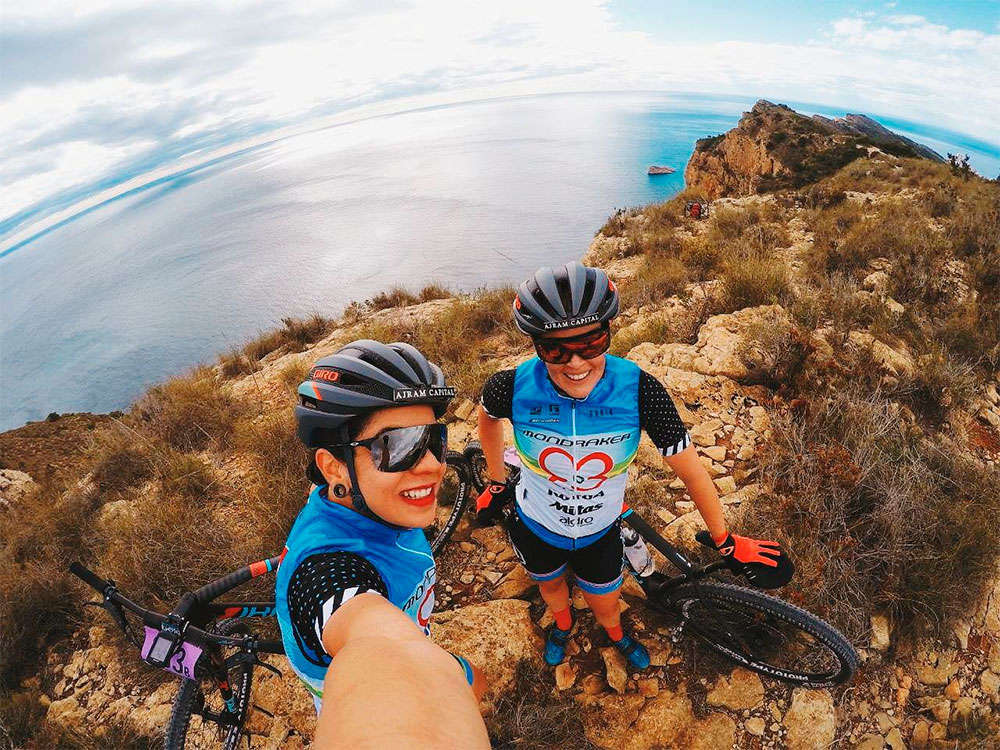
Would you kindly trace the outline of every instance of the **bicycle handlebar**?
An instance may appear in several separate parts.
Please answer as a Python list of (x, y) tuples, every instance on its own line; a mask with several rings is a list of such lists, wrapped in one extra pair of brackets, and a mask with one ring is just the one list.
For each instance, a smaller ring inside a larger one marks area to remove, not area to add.
[(283, 555), (273, 557), (259, 561), (239, 569), (215, 581), (209, 583), (194, 591), (184, 595), (172, 614), (178, 617), (185, 617), (192, 607), (206, 603), (248, 581), (257, 576), (276, 569)]
[[(106, 601), (110, 601), (134, 613), (149, 627), (159, 628), (167, 616), (142, 607), (120, 594), (112, 582), (101, 578), (96, 574), (78, 562), (74, 562), (69, 567), (69, 571), (103, 595)], [(184, 632), (184, 639), (199, 645), (213, 644), (221, 646), (245, 647), (249, 641), (253, 650), (265, 653), (284, 654), (283, 644), (279, 641), (269, 641), (250, 639), (244, 636), (227, 636), (211, 633), (190, 624)], [(247, 580), (253, 576), (250, 570), (251, 565), (235, 573), (247, 572)], [(244, 581), (239, 581), (221, 590), (228, 590)], [(219, 581), (231, 581), (234, 573)], [(182, 598), (182, 603), (193, 595), (189, 594)]]

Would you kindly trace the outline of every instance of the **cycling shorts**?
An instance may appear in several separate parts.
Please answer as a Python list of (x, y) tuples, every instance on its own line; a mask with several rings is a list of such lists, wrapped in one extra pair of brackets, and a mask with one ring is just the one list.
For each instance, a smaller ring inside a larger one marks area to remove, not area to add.
[(569, 572), (575, 577), (577, 584), (583, 591), (594, 594), (605, 594), (613, 592), (620, 588), (623, 582), (623, 548), (619, 522), (613, 523), (604, 534), (587, 546), (574, 549), (562, 549), (551, 545), (540, 538), (528, 528), (518, 513), (514, 511), (507, 523), (507, 530), (512, 547), (531, 578), (537, 581), (545, 581), (554, 579)]

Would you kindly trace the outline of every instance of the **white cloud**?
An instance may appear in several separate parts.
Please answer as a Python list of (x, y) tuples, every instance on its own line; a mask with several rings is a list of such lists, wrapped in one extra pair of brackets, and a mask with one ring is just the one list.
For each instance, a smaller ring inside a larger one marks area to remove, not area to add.
[(693, 44), (620, 29), (602, 0), (510, 0), (490, 5), (433, 0), (412, 3), (401, 0), (305, 0), (289, 5), (258, 0), (142, 3), (137, 0), (27, 1), (5, 6), (0, 41), (0, 144), (0, 220), (60, 191), (105, 178), (125, 162), (154, 151), (172, 159), (240, 135), (379, 100), (432, 94), (436, 102), (489, 96), (575, 90), (670, 89), (758, 95), (901, 115), (996, 139), (1000, 92), (986, 84), (1000, 68), (1000, 35), (945, 27), (911, 15), (849, 17), (833, 22), (823, 41), (781, 44), (721, 41)]

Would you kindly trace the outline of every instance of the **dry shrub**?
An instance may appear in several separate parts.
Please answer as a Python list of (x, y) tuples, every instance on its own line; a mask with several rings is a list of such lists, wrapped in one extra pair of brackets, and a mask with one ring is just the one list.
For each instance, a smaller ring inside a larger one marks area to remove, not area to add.
[(780, 209), (776, 204), (767, 203), (763, 204), (750, 204), (740, 207), (722, 206), (712, 211), (707, 241), (727, 251), (728, 246), (737, 243), (752, 246), (759, 251), (764, 252), (786, 245), (788, 241), (787, 232), (783, 224), (775, 221), (780, 218)]
[(928, 626), (942, 630), (953, 619), (973, 611), (993, 573), (1000, 548), (1000, 473), (970, 461), (959, 446), (925, 437), (902, 417), (901, 410), (881, 393), (845, 389), (827, 398), (817, 399), (776, 425), (774, 445), (764, 458), (763, 476), (774, 492), (747, 508), (746, 531), (779, 537), (797, 563), (796, 584), (789, 597), (826, 618), (860, 644), (867, 639), (870, 614), (887, 611), (901, 633), (910, 634)]
[(240, 425), (237, 431), (237, 447), (250, 461), (249, 470), (241, 477), (234, 502), (239, 527), (237, 531), (247, 559), (274, 555), (279, 552), (295, 518), (309, 492), (309, 483), (304, 475), (310, 454), (298, 439), (294, 417), (291, 408)]
[(98, 571), (113, 577), (131, 598), (147, 605), (168, 606), (176, 602), (183, 593), (217, 578), (247, 562), (241, 539), (235, 539), (216, 511), (216, 505), (183, 495), (154, 490), (135, 494), (112, 513), (106, 513), (95, 530), (92, 548), (99, 551)]
[(240, 407), (218, 381), (209, 367), (199, 367), (187, 375), (170, 380), (149, 390), (134, 406), (131, 414), (141, 431), (155, 441), (161, 441), (178, 451), (200, 450), (212, 445), (223, 445), (227, 443)]
[(786, 266), (767, 256), (756, 253), (747, 253), (733, 258), (726, 262), (722, 277), (725, 306), (730, 311), (762, 305), (780, 303), (787, 294), (789, 283)]
[(148, 445), (134, 436), (121, 422), (113, 424), (111, 428), (98, 437), (90, 452), (94, 458), (93, 479), (102, 493), (115, 493), (140, 484), (153, 474), (154, 468)]
[(579, 707), (569, 696), (553, 697), (553, 688), (547, 671), (527, 660), (517, 663), (515, 670), (515, 682), (512, 688), (496, 700), (494, 713), (487, 718), (487, 727), (493, 748), (517, 748), (521, 750), (548, 750), (555, 747), (564, 750), (589, 750), (594, 747), (586, 737)]
[(908, 406), (918, 415), (935, 424), (941, 424), (945, 419), (950, 409), (963, 407), (969, 403), (978, 390), (980, 384), (974, 375), (972, 366), (949, 357), (946, 350), (937, 348), (920, 357), (918, 364), (911, 375), (902, 377), (899, 386), (893, 390), (893, 395)]
[(608, 237), (624, 236), (627, 227), (628, 219), (634, 216), (638, 213), (638, 209), (626, 208), (617, 208), (609, 217), (604, 224), (594, 235), (603, 234)]
[(424, 286), (418, 294), (419, 302), (425, 302), (438, 299), (446, 299), (454, 296), (449, 288), (437, 283), (432, 283)]
[(685, 240), (681, 253), (681, 260), (692, 272), (692, 277), (697, 280), (704, 280), (715, 277), (722, 268), (725, 252), (721, 246), (711, 241), (706, 236), (702, 235)]
[(398, 308), (416, 304), (420, 301), (418, 297), (401, 286), (394, 286), (387, 291), (379, 293), (368, 299), (364, 304), (372, 311), (394, 308)]
[(315, 313), (306, 318), (300, 319), (288, 317), (282, 319), (282, 327), (262, 334), (250, 341), (241, 348), (232, 350), (219, 358), (220, 371), (225, 379), (249, 374), (258, 370), (260, 360), (273, 352), (283, 349), (289, 352), (300, 352), (310, 344), (320, 340), (333, 330), (337, 322)]
[(91, 526), (91, 519), (100, 501), (98, 493), (80, 489), (59, 493), (57, 486), (43, 485), (40, 491), (22, 500), (0, 515), (0, 556), (5, 562), (0, 577), (0, 684), (15, 684), (20, 675), (30, 669), (52, 637), (65, 632), (78, 608), (77, 594), (83, 587), (72, 587), (67, 571), (69, 563), (85, 555), (85, 540)]
[(126, 721), (117, 721), (101, 725), (98, 732), (71, 729), (46, 719), (47, 708), (40, 703), (42, 694), (37, 688), (13, 692), (0, 691), (0, 748), (20, 748), (24, 750), (104, 750), (111, 748), (118, 750), (151, 750), (162, 746), (162, 738), (152, 738), (142, 735)]
[(164, 491), (170, 497), (183, 496), (192, 500), (209, 500), (211, 491), (219, 492), (218, 479), (212, 467), (202, 457), (192, 454), (169, 450), (161, 453), (157, 460), (156, 471)]
[(6, 562), (0, 575), (0, 622), (4, 623), (0, 631), (0, 684), (15, 684), (31, 668), (54, 636), (66, 634), (79, 606), (75, 591), (68, 578), (66, 569), (71, 558), (70, 550), (57, 557), (46, 556), (25, 562)]
[(669, 319), (662, 317), (657, 317), (646, 320), (641, 326), (631, 326), (620, 331), (615, 334), (608, 352), (615, 356), (623, 357), (636, 346), (643, 343), (663, 344), (675, 340), (675, 327)]
[(279, 373), (279, 378), (284, 385), (293, 391), (306, 379), (312, 366), (312, 364), (308, 358), (298, 359), (284, 366)]
[(684, 292), (689, 279), (688, 272), (683, 263), (675, 257), (664, 257), (656, 255), (647, 255), (642, 265), (628, 282), (622, 285), (620, 292), (622, 305), (628, 309), (636, 308), (659, 302)]

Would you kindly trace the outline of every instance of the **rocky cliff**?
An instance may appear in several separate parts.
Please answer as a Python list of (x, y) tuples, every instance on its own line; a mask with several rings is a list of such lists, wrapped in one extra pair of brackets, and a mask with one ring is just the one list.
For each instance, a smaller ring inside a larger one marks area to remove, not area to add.
[(942, 161), (940, 156), (928, 148), (896, 134), (866, 116), (851, 114), (835, 120), (816, 115), (811, 118), (798, 114), (786, 106), (759, 100), (749, 112), (744, 113), (737, 127), (723, 135), (699, 140), (685, 171), (685, 180), (688, 187), (711, 199), (726, 196), (750, 195), (769, 190), (798, 187), (821, 179), (857, 158), (870, 155), (870, 149), (878, 148), (897, 156), (914, 156)]
[[(615, 214), (590, 244), (584, 261), (606, 267), (623, 293), (613, 352), (632, 359), (667, 385), (735, 528), (779, 538), (797, 560), (797, 583), (780, 594), (828, 619), (853, 640), (864, 662), (853, 684), (833, 691), (792, 688), (713, 658), (688, 637), (675, 642), (672, 623), (647, 606), (638, 586), (625, 588), (624, 619), (652, 651), (651, 670), (631, 672), (604, 639), (576, 591), (576, 624), (565, 664), (552, 671), (539, 665), (540, 636), (552, 619), (498, 528), (477, 529), (466, 519), (440, 557), (434, 638), (482, 665), (495, 687), (482, 707), (496, 747), (584, 748), (911, 748), (997, 747), (1000, 696), (1000, 237), (1000, 187), (982, 180), (963, 180), (932, 160), (897, 156), (874, 147), (822, 180), (762, 195), (756, 191), (805, 172), (792, 151), (770, 146), (780, 125), (819, 148), (839, 148), (855, 137), (762, 102), (736, 129), (696, 152), (688, 170), (701, 175), (713, 153), (718, 188), (755, 194), (713, 201), (708, 221), (683, 216), (690, 191), (664, 204)], [(177, 683), (134, 668), (136, 658), (101, 615), (79, 614), (84, 592), (64, 575), (66, 561), (80, 556), (153, 604), (279, 545), (307, 490), (289, 418), (293, 389), (311, 362), (358, 336), (411, 341), (441, 363), (462, 394), (447, 417), (453, 448), (475, 435), (474, 398), (485, 375), (531, 356), (509, 321), (510, 289), (464, 296), (396, 291), (355, 306), (339, 319), (299, 324), (151, 391), (125, 415), (105, 420), (67, 417), (0, 436), (0, 478), (0, 548), (8, 564), (0, 576), (0, 668), (11, 689), (0, 694), (0, 737), (25, 748), (150, 746), (164, 727)], [(630, 479), (629, 500), (671, 541), (698, 555), (692, 536), (702, 523), (681, 481), (665, 472), (655, 448), (644, 439)], [(279, 658), (280, 677), (262, 675), (253, 702), (275, 716), (253, 712), (254, 747), (308, 747), (314, 722), (311, 702)], [(214, 529), (210, 546), (192, 544), (206, 528)]]

